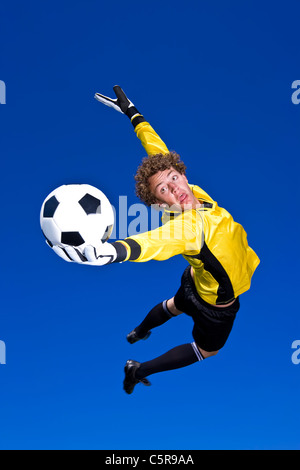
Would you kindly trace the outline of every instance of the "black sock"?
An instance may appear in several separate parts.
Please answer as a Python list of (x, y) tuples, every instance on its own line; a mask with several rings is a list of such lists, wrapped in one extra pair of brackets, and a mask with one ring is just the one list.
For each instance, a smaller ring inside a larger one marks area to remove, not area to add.
[(135, 375), (137, 379), (141, 379), (149, 375), (160, 372), (185, 367), (194, 363), (200, 361), (204, 359), (200, 352), (195, 343), (189, 343), (178, 346), (174, 348), (162, 355), (152, 360), (142, 363), (137, 370)]
[(139, 338), (143, 338), (147, 333), (151, 329), (161, 325), (167, 321), (174, 316), (167, 308), (167, 302), (166, 300), (155, 306), (153, 309), (152, 309), (141, 323), (140, 325), (135, 328), (136, 333)]

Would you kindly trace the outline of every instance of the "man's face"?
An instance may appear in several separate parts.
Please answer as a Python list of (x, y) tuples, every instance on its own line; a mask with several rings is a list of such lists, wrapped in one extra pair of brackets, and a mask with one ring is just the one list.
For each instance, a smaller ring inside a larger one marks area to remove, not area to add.
[(164, 206), (166, 205), (175, 209), (187, 210), (201, 205), (198, 200), (194, 195), (188, 184), (186, 176), (181, 174), (171, 167), (170, 169), (158, 172), (149, 178), (149, 185), (151, 193), (155, 196), (158, 204)]

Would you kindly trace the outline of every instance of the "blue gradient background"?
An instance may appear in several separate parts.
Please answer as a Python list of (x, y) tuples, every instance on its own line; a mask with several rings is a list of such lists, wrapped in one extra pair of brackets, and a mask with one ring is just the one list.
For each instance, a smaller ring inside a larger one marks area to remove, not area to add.
[[(1, 63), (0, 77), (6, 84), (6, 105), (0, 106), (1, 192), (1, 293), (0, 338), (6, 345), (7, 363), (0, 365), (0, 449), (300, 449), (299, 412), (300, 366), (292, 363), (292, 341), (300, 339), (299, 304), (299, 149), (300, 107), (291, 102), (291, 83), (299, 78), (299, 2), (288, 1), (281, 5), (273, 2), (205, 1), (100, 2), (95, 0), (38, 2), (7, 1), (1, 5), (0, 32)], [(201, 186), (247, 229), (249, 243), (262, 259), (249, 292), (241, 296), (241, 308), (229, 340), (220, 355), (188, 368), (152, 376), (152, 388), (138, 387), (130, 397), (122, 391), (123, 369), (126, 359), (149, 360), (176, 345), (192, 341), (190, 319), (183, 315), (158, 328), (148, 341), (129, 346), (124, 338), (156, 303), (175, 294), (186, 262), (179, 256), (164, 262), (126, 263), (97, 269), (63, 262), (45, 244), (39, 226), (39, 212), (43, 199), (56, 187), (65, 183), (89, 183), (102, 189), (116, 207), (120, 195), (128, 195), (128, 204), (136, 203), (133, 176), (144, 152), (127, 119), (93, 100), (96, 91), (111, 96), (114, 85), (119, 83), (170, 148), (180, 153), (188, 168), (188, 181)]]

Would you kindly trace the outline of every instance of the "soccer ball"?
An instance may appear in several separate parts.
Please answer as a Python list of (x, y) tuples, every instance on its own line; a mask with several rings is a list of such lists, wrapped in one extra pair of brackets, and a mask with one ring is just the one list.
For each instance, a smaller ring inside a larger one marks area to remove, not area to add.
[(40, 223), (42, 231), (46, 239), (50, 246), (57, 245), (61, 247), (70, 246), (74, 246), (82, 250), (88, 245), (96, 246), (108, 240), (112, 232), (114, 223), (114, 215), (112, 207), (108, 199), (102, 191), (88, 184), (70, 184), (60, 186), (49, 194), (42, 204), (40, 215)]

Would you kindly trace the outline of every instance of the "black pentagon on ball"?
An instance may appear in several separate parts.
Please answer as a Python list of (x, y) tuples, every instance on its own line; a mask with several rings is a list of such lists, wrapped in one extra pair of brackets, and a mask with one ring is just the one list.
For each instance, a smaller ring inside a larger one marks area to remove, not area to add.
[(62, 232), (61, 235), (61, 241), (64, 245), (65, 244), (73, 246), (78, 246), (84, 243), (84, 239), (82, 237), (79, 232)]
[(86, 213), (88, 216), (88, 214), (92, 214), (101, 213), (101, 201), (97, 198), (87, 193), (87, 194), (78, 201), (81, 206)]
[(57, 197), (53, 196), (45, 202), (43, 213), (43, 217), (46, 218), (52, 218), (59, 204), (59, 201), (55, 198)]

